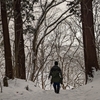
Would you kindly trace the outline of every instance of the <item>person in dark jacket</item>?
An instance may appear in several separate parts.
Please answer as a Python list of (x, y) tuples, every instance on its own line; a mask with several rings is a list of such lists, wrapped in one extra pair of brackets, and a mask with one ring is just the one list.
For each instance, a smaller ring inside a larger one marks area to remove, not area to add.
[(60, 89), (60, 84), (62, 84), (62, 79), (63, 79), (62, 75), (62, 71), (61, 70), (59, 66), (58, 68), (58, 63), (59, 62), (55, 61), (55, 65), (51, 68), (49, 75), (49, 79), (51, 76), (51, 85), (53, 82), (53, 86), (55, 93), (59, 93)]

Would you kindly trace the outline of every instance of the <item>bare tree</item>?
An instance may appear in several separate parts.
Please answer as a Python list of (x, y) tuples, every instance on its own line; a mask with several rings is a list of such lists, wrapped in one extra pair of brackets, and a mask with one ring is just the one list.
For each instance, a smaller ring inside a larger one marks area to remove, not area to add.
[[(41, 43), (45, 37), (51, 33), (52, 33), (53, 30), (56, 29), (57, 26), (65, 19), (72, 15), (73, 14), (66, 15), (66, 14), (70, 9), (70, 8), (66, 10), (61, 14), (57, 17), (57, 16), (53, 18), (52, 15), (48, 15), (50, 14), (49, 12), (56, 8), (57, 9), (56, 7), (61, 4), (65, 2), (65, 0), (61, 1), (63, 0), (55, 2), (55, 0), (49, 1), (45, 0), (45, 1), (40, 0), (39, 6), (39, 8), (40, 6), (39, 11), (42, 11), (38, 13), (40, 13), (40, 16), (39, 16), (37, 21), (35, 22), (36, 26), (34, 27), (34, 31), (33, 46), (33, 66), (34, 64), (33, 69), (33, 71), (31, 75), (31, 80), (34, 80), (35, 74), (38, 66), (37, 65), (37, 59), (38, 49)], [(50, 23), (48, 23), (48, 19), (52, 18), (50, 19), (52, 19)], [(41, 34), (46, 33), (43, 35)], [(41, 31), (42, 29), (42, 33)], [(40, 34), (42, 35), (39, 35)]]

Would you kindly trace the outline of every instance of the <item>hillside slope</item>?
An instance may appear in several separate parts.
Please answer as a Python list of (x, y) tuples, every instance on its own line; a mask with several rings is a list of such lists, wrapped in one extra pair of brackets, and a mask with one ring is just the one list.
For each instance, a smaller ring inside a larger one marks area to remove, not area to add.
[[(17, 79), (13, 80), (9, 80), (9, 87), (3, 87), (3, 93), (0, 93), (0, 100), (100, 100), (100, 73), (98, 70), (98, 73), (97, 71), (93, 80), (93, 82), (91, 82), (86, 85), (80, 87), (76, 89), (70, 90), (62, 90), (61, 89), (60, 94), (55, 94), (53, 90), (46, 90), (46, 91), (41, 89), (34, 86), (33, 82), (27, 82), (23, 80)], [(26, 90), (26, 88), (28, 85), (29, 91)]]

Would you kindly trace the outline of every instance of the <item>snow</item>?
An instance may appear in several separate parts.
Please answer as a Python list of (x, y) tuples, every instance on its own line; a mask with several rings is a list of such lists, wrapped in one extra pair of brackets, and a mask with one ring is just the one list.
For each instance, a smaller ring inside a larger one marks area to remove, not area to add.
[[(86, 85), (82, 86), (79, 87), (74, 89), (68, 90), (63, 90), (61, 89), (59, 94), (54, 93), (54, 91), (52, 90), (43, 90), (37, 87), (35, 87), (34, 83), (30, 81), (21, 80), (19, 79), (9, 80), (9, 87), (3, 87), (2, 92), (1, 94), (1, 87), (0, 90), (0, 100), (100, 100), (100, 71), (99, 71), (95, 73), (95, 76), (93, 80)], [(28, 85), (29, 90), (26, 90), (26, 88)]]

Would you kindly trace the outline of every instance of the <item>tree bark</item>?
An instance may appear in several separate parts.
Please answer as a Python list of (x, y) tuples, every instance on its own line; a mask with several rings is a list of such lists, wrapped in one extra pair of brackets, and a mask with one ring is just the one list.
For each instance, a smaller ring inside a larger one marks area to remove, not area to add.
[(96, 51), (95, 42), (94, 28), (93, 19), (92, 3), (92, 0), (82, 0), (81, 5), (81, 11), (82, 17), (81, 15), (82, 20), (83, 32), (83, 36), (84, 50), (85, 65), (86, 77), (86, 82), (87, 84), (88, 76), (93, 77), (93, 69), (99, 70), (97, 69), (99, 69), (99, 65), (98, 64)]
[(14, 14), (15, 28), (15, 63), (16, 73), (16, 77), (22, 79), (26, 79), (26, 75), (25, 64), (25, 55), (24, 46), (23, 31), (23, 24), (21, 14), (21, 3), (20, 5), (21, 1), (22, 0), (14, 0)]
[(12, 64), (11, 51), (10, 43), (9, 32), (7, 18), (6, 4), (6, 3), (1, 1), (1, 11), (2, 23), (3, 35), (4, 41), (4, 45), (5, 59), (5, 76), (11, 79), (13, 78), (13, 71)]

